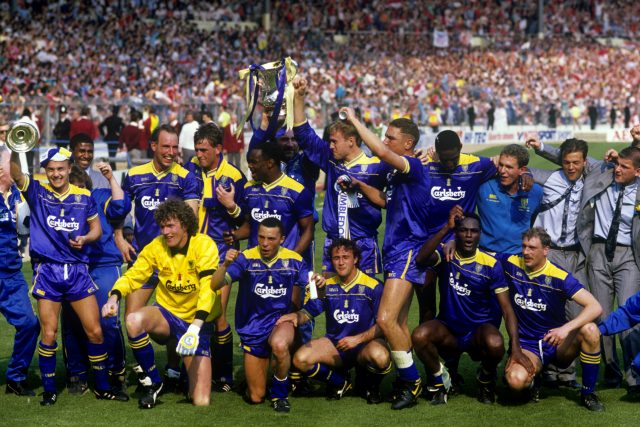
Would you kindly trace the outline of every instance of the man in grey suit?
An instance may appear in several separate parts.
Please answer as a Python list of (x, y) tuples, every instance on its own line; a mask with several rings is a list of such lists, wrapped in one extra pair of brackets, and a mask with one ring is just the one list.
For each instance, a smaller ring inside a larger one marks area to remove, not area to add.
[[(576, 227), (577, 235), (580, 247), (585, 255), (590, 287), (592, 292), (603, 308), (603, 317), (608, 316), (613, 310), (616, 298), (619, 306), (624, 304), (628, 298), (640, 290), (640, 149), (633, 146), (624, 149), (619, 154), (616, 164), (589, 160), (586, 170), (583, 192)], [(623, 363), (626, 379), (630, 392), (638, 393), (640, 387), (637, 375), (630, 368), (633, 357), (640, 349), (640, 328), (635, 328), (620, 334), (623, 356)], [(620, 386), (623, 376), (618, 363), (614, 337), (603, 337), (603, 353), (605, 364), (605, 382), (610, 385)], [(550, 160), (558, 162), (557, 149), (543, 146), (539, 153)]]
[[(543, 186), (543, 199), (533, 218), (533, 226), (544, 228), (551, 238), (552, 243), (547, 258), (553, 263), (572, 274), (583, 284), (587, 284), (586, 258), (580, 247), (576, 227), (585, 180), (584, 173), (587, 162), (588, 146), (585, 141), (573, 138), (565, 140), (559, 150), (562, 168), (555, 170), (529, 168), (535, 182)], [(544, 384), (550, 386), (565, 386), (576, 388), (580, 386), (576, 380), (575, 362), (563, 370), (552, 364), (548, 365), (542, 373)], [(582, 307), (572, 301), (567, 301), (566, 314), (568, 320), (575, 318), (580, 312)], [(536, 141), (531, 141), (527, 144), (540, 151), (541, 144)]]

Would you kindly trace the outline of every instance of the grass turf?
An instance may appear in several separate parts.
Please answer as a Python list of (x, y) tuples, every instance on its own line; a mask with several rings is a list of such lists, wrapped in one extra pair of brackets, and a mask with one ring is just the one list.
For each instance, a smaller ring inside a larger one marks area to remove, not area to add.
[[(64, 391), (64, 370), (61, 350), (58, 354), (58, 371), (59, 401), (54, 407), (40, 408), (39, 397), (23, 398), (0, 393), (0, 426), (27, 426), (36, 425), (59, 426), (108, 426), (167, 425), (175, 426), (226, 425), (308, 425), (402, 425), (430, 423), (452, 425), (498, 425), (506, 422), (517, 425), (631, 425), (637, 422), (638, 403), (626, 400), (625, 391), (620, 389), (599, 390), (599, 394), (606, 406), (606, 413), (593, 414), (578, 405), (578, 392), (566, 389), (552, 390), (543, 388), (541, 401), (536, 404), (524, 404), (500, 382), (498, 386), (498, 403), (491, 406), (484, 406), (475, 400), (475, 365), (466, 355), (461, 359), (460, 370), (466, 381), (462, 395), (451, 398), (447, 405), (433, 408), (423, 398), (416, 407), (398, 412), (390, 410), (388, 403), (374, 406), (368, 405), (360, 398), (350, 395), (337, 402), (329, 402), (324, 399), (321, 386), (316, 384), (316, 395), (311, 398), (291, 398), (292, 412), (287, 415), (276, 414), (267, 404), (252, 406), (245, 404), (237, 393), (212, 394), (211, 407), (197, 408), (185, 402), (182, 396), (171, 394), (161, 396), (155, 409), (148, 411), (138, 409), (135, 395), (129, 403), (97, 401), (90, 392), (81, 397), (71, 396)], [(2, 317), (0, 321), (0, 372), (5, 372), (13, 344), (14, 331)], [(623, 148), (624, 144), (591, 144), (591, 155), (599, 160), (608, 147)], [(234, 367), (237, 383), (243, 378), (241, 350), (237, 346), (234, 350)], [(36, 353), (32, 366), (28, 383), (38, 386), (37, 392), (41, 392)], [(155, 346), (157, 366), (163, 367), (166, 359), (164, 347)], [(549, 168), (554, 166), (532, 154), (531, 167)], [(417, 304), (413, 304), (410, 314), (410, 327), (415, 327), (417, 322)], [(325, 236), (319, 223), (316, 228), (316, 241), (320, 248)], [(501, 147), (493, 147), (477, 154), (491, 156), (499, 153)], [(389, 394), (393, 373), (384, 380), (383, 391)], [(324, 320), (318, 320), (315, 336), (321, 336), (324, 331)], [(24, 265), (23, 270), (28, 281), (31, 277), (30, 265)], [(229, 310), (232, 314), (236, 292), (234, 287)], [(316, 265), (320, 265), (320, 250), (316, 250)], [(323, 200), (321, 193), (317, 199), (319, 211)], [(136, 386), (129, 386), (129, 390), (132, 394)], [(129, 350), (128, 361), (134, 360)], [(0, 381), (4, 387), (4, 375)], [(238, 343), (236, 335), (234, 345)]]

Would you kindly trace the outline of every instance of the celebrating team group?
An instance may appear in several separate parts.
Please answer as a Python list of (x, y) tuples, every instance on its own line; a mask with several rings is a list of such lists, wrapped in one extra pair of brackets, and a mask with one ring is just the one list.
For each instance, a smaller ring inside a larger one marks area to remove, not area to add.
[[(437, 135), (434, 150), (424, 154), (414, 150), (421, 136), (415, 122), (401, 117), (390, 122), (382, 140), (364, 125), (350, 108), (341, 109), (343, 117), (328, 128), (329, 141), (322, 140), (305, 120), (306, 80), (298, 76), (294, 81), (294, 126), (271, 135), (268, 115), (254, 133), (246, 156), (252, 181), (223, 157), (222, 131), (215, 123), (201, 124), (194, 136), (195, 156), (178, 165), (178, 133), (169, 125), (159, 125), (151, 138), (152, 161), (132, 168), (119, 186), (108, 163), (92, 165), (93, 141), (82, 133), (71, 138), (70, 149), (52, 148), (41, 162), (48, 185), (23, 174), (17, 153), (12, 154), (9, 172), (14, 184), (3, 190), (1, 291), (0, 308), (17, 332), (7, 375), (7, 392), (32, 396), (25, 380), (36, 347), (44, 392), (40, 403), (47, 407), (57, 402), (56, 369), (58, 318), (62, 319), (62, 333), (69, 392), (81, 394), (88, 390), (87, 373), (92, 372), (95, 397), (106, 400), (129, 401), (126, 384), (124, 330), (136, 362), (141, 408), (153, 408), (162, 392), (183, 390), (194, 405), (209, 405), (212, 388), (223, 393), (239, 387), (233, 376), (233, 334), (226, 314), (233, 284), (237, 282), (234, 324), (243, 354), (243, 399), (251, 405), (269, 400), (276, 412), (290, 412), (289, 394), (309, 393), (309, 379), (326, 383), (326, 398), (338, 400), (352, 389), (370, 404), (382, 403), (381, 381), (395, 368), (391, 407), (397, 410), (414, 406), (422, 396), (435, 405), (444, 404), (464, 386), (457, 366), (463, 352), (477, 363), (477, 399), (487, 405), (496, 401), (497, 367), (505, 357), (504, 385), (525, 398), (538, 401), (541, 383), (579, 387), (580, 404), (593, 411), (605, 410), (595, 391), (602, 357), (605, 383), (617, 387), (625, 381), (631, 394), (640, 392), (640, 334), (634, 326), (640, 319), (640, 130), (632, 129), (634, 144), (599, 161), (590, 158), (586, 141), (566, 139), (558, 149), (530, 139), (525, 146), (508, 144), (495, 159), (463, 154), (459, 135), (446, 129)], [(32, 312), (17, 247), (15, 206), (23, 197), (30, 207), (30, 252), (33, 265), (32, 296), (37, 300), (37, 320)], [(326, 241), (314, 241), (316, 183), (321, 169), (327, 177), (321, 218)], [(529, 149), (561, 166), (554, 171), (528, 167)], [(156, 364), (152, 340), (167, 347), (167, 363), (162, 376)], [(409, 310), (414, 294), (419, 305), (419, 326), (409, 330)], [(312, 339), (316, 316), (325, 313), (326, 335)], [(313, 272), (314, 244), (322, 244), (322, 273)], [(134, 207), (133, 239), (125, 235), (122, 224)], [(387, 210), (382, 251), (377, 245), (383, 210)], [(619, 333), (624, 363), (620, 369), (615, 344)], [(576, 385), (576, 360), (581, 366), (581, 385)], [(499, 329), (504, 319), (508, 345)], [(415, 355), (425, 367), (421, 378)], [(247, 239), (247, 250), (239, 251), (240, 241)], [(122, 262), (130, 266), (121, 276)], [(123, 308), (125, 325), (119, 324)]]

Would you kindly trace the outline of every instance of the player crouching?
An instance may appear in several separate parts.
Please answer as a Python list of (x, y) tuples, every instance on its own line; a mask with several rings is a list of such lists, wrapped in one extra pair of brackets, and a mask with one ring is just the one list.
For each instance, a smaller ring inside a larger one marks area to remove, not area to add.
[(324, 312), (326, 317), (326, 336), (310, 341), (296, 352), (293, 360), (294, 366), (307, 376), (327, 383), (327, 399), (338, 401), (351, 386), (348, 369), (358, 365), (366, 369), (364, 396), (370, 404), (381, 403), (380, 384), (385, 374), (391, 370), (390, 354), (381, 336), (381, 331), (376, 325), (376, 317), (382, 293), (383, 286), (377, 279), (368, 276), (357, 268), (361, 253), (353, 241), (345, 239), (335, 239), (329, 247), (327, 253), (336, 275), (326, 280), (317, 274), (312, 277), (323, 290), (324, 297), (320, 299), (311, 296), (300, 311), (282, 316), (276, 324), (280, 325), (290, 322), (297, 326), (304, 324)]
[(210, 337), (212, 330), (211, 322), (221, 313), (219, 294), (211, 290), (211, 278), (218, 265), (218, 253), (216, 245), (210, 237), (197, 233), (197, 219), (191, 208), (183, 201), (171, 199), (162, 204), (155, 213), (155, 219), (161, 229), (161, 234), (141, 251), (134, 265), (116, 282), (109, 298), (102, 310), (103, 316), (115, 315), (118, 311), (118, 301), (144, 285), (154, 272), (158, 271), (159, 284), (156, 295), (157, 302), (153, 305), (144, 307), (128, 315), (126, 321), (129, 343), (137, 361), (152, 382), (138, 402), (141, 408), (153, 408), (163, 385), (160, 375), (156, 367), (150, 337), (162, 345), (172, 338), (178, 340), (177, 353), (182, 356), (189, 377), (189, 396), (195, 406), (209, 406), (211, 387)]
[[(561, 368), (566, 367), (579, 355), (582, 368), (581, 404), (591, 411), (601, 412), (605, 409), (594, 391), (598, 376), (600, 357), (600, 333), (593, 321), (603, 312), (599, 302), (570, 274), (554, 265), (546, 259), (552, 240), (543, 228), (533, 228), (523, 234), (522, 249), (522, 256), (500, 256), (508, 283), (514, 309), (518, 319), (518, 333), (522, 350), (535, 366), (535, 372), (539, 374), (545, 365), (552, 363)], [(523, 390), (533, 386), (533, 401), (537, 400), (537, 391), (531, 374), (519, 363), (510, 359), (505, 370), (505, 375), (510, 388), (517, 390)], [(567, 322), (565, 316), (565, 305), (568, 299), (572, 299), (583, 307), (578, 316)]]

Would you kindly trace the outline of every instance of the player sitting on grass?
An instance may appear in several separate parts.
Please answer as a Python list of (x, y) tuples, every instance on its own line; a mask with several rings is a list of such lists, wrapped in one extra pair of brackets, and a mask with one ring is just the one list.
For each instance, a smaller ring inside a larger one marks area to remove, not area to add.
[(325, 280), (317, 274), (314, 278), (323, 289), (324, 297), (320, 299), (311, 297), (300, 311), (282, 316), (276, 324), (291, 322), (296, 327), (309, 321), (324, 311), (326, 318), (326, 336), (313, 340), (299, 349), (294, 355), (293, 364), (309, 377), (324, 381), (328, 386), (327, 399), (338, 401), (351, 386), (348, 370), (355, 365), (361, 365), (367, 369), (364, 394), (369, 404), (381, 403), (380, 384), (385, 374), (391, 369), (390, 354), (383, 340), (381, 331), (376, 324), (376, 317), (382, 293), (383, 286), (380, 282), (359, 270), (357, 266), (360, 259), (360, 250), (352, 240), (339, 238), (334, 240), (326, 251), (336, 275)]

